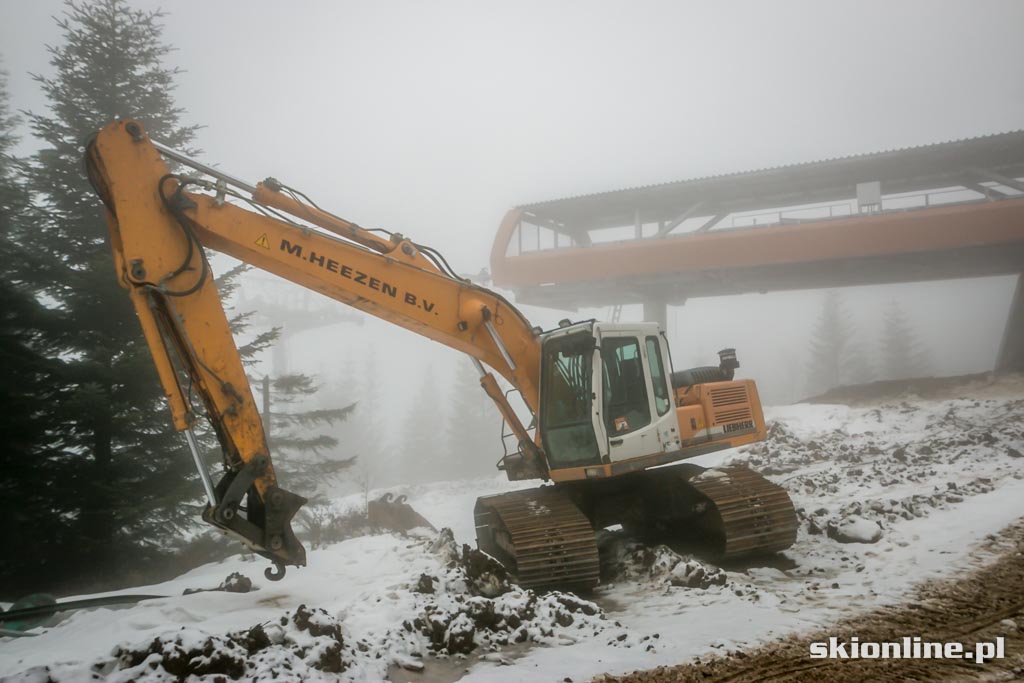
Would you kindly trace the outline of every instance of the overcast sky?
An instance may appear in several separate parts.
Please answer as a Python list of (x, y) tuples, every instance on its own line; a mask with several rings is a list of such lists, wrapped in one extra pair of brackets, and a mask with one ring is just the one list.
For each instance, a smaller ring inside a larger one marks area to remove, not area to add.
[[(442, 249), (459, 272), (476, 272), (487, 263), (489, 247), (504, 212), (516, 203), (950, 140), (1024, 128), (1024, 1), (677, 2), (403, 2), (132, 0), (135, 7), (167, 9), (165, 41), (178, 48), (167, 64), (183, 67), (176, 102), (189, 111), (185, 122), (204, 124), (198, 142), (206, 160), (253, 181), (271, 174), (311, 194), (319, 203), (362, 224), (386, 227)], [(959, 372), (990, 367), (1010, 296), (1011, 278), (850, 291), (852, 314), (870, 329), (880, 304), (897, 297), (908, 308), (944, 366)], [(693, 301), (669, 315), (678, 364), (701, 350), (710, 362), (718, 346), (737, 345), (751, 372), (778, 373), (782, 356), (803, 354), (817, 292)], [(15, 108), (43, 111), (45, 103), (28, 73), (52, 74), (44, 45), (60, 41), (52, 16), (62, 11), (61, 2), (0, 0), (0, 46)], [(563, 314), (530, 310), (544, 324)]]

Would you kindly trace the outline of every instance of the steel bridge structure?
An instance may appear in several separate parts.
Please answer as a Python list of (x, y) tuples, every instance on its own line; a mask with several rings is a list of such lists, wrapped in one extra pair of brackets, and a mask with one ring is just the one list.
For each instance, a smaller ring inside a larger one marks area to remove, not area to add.
[(1024, 130), (937, 144), (525, 204), (506, 212), (491, 251), (491, 275), (495, 286), (513, 290), (518, 302), (562, 309), (643, 304), (646, 319), (665, 323), (668, 305), (678, 305), (691, 298), (745, 293), (953, 279), (1017, 274), (1018, 278), (995, 369), (1024, 371), (1024, 180)]

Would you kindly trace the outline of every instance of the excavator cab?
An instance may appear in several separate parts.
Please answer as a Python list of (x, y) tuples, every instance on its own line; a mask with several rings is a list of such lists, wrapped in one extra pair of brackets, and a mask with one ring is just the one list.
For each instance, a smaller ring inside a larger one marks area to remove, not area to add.
[(742, 466), (722, 465), (709, 469), (690, 463), (659, 467), (697, 456), (764, 439), (764, 419), (753, 380), (734, 380), (732, 370), (739, 366), (732, 348), (720, 353), (721, 365), (671, 372), (667, 342), (657, 323), (599, 323), (590, 321), (562, 327), (541, 335), (538, 444), (547, 464), (547, 475), (556, 485), (480, 497), (474, 510), (479, 547), (503, 563), (525, 587), (566, 586), (590, 588), (599, 582), (600, 566), (595, 530), (615, 525), (652, 542), (678, 542), (718, 561), (783, 550), (794, 542), (798, 522), (792, 503), (782, 488)]
[(679, 449), (680, 445), (677, 416), (673, 408), (671, 380), (667, 365), (668, 347), (656, 323), (623, 324), (586, 322), (568, 326), (547, 334), (542, 342), (539, 427), (542, 447), (547, 457), (551, 478), (556, 481), (611, 476), (606, 466)]

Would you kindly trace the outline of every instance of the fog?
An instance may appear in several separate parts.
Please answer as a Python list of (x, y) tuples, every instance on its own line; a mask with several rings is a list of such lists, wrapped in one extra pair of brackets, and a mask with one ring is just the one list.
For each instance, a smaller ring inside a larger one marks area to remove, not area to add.
[[(197, 138), (203, 160), (250, 181), (272, 175), (306, 192), (322, 206), (363, 225), (384, 227), (440, 249), (460, 274), (487, 268), (491, 243), (504, 212), (515, 205), (552, 198), (932, 143), (1024, 128), (1024, 3), (1016, 2), (561, 2), (223, 2), (133, 0), (138, 8), (166, 8), (164, 40), (177, 48), (166, 61), (185, 70), (178, 79), (177, 104), (188, 111), (183, 122), (204, 124)], [(316, 374), (338, 400), (357, 401), (368, 384), (376, 384), (380, 438), (372, 446), (356, 436), (357, 423), (342, 429), (353, 450), (400, 451), (403, 427), (427, 366), (433, 367), (439, 394), (449, 395), (457, 367), (470, 361), (452, 351), (375, 319), (296, 333), (289, 339), (288, 369)], [(669, 311), (668, 330), (676, 367), (713, 363), (719, 347), (737, 347), (743, 375), (759, 380), (766, 402), (789, 402), (806, 396), (802, 367), (823, 293), (800, 291), (692, 300)], [(1015, 281), (1013, 277), (843, 289), (858, 342), (869, 355), (877, 348), (884, 306), (898, 301), (930, 354), (936, 375), (991, 370)], [(15, 109), (44, 111), (45, 101), (29, 74), (51, 74), (44, 44), (57, 44), (61, 36), (51, 17), (62, 11), (55, 0), (0, 0), (0, 47)], [(547, 329), (567, 313), (525, 306), (526, 316)], [(572, 318), (608, 318), (608, 309), (573, 311)], [(639, 320), (640, 306), (625, 308), (622, 320)], [(36, 145), (25, 130), (21, 153), (33, 152)], [(269, 356), (261, 372), (273, 372)]]

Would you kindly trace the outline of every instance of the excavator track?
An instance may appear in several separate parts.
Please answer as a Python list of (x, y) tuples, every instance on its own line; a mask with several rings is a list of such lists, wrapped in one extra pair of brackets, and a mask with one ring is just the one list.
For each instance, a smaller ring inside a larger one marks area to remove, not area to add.
[(599, 583), (599, 560), (594, 531), (589, 520), (564, 492), (554, 487), (543, 487), (478, 498), (475, 507), (475, 517), (478, 545), (483, 551), (500, 560), (524, 587), (536, 589), (554, 587), (587, 590)]
[(693, 473), (692, 469), (680, 473), (683, 484), (694, 488), (712, 506), (705, 510), (702, 517), (702, 531), (710, 535), (715, 547), (716, 560), (726, 561), (787, 550), (795, 541), (799, 522), (792, 502), (784, 489), (746, 467), (718, 467)]
[[(710, 560), (725, 562), (783, 551), (796, 541), (798, 522), (793, 504), (785, 490), (752, 470), (735, 466), (708, 468), (689, 464), (646, 471), (629, 478), (574, 489), (551, 486), (478, 498), (475, 513), (478, 548), (499, 560), (523, 587), (586, 590), (599, 584), (599, 562), (594, 527), (622, 523), (655, 543), (670, 540), (693, 541)], [(582, 510), (586, 510), (597, 521), (593, 522)]]

